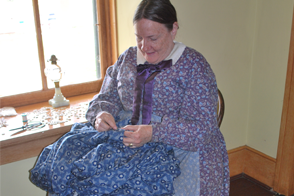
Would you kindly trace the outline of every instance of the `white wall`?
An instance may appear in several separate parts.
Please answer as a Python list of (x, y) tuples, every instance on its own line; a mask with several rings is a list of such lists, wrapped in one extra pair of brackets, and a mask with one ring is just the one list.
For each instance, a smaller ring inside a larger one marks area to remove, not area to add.
[(284, 0), (280, 1), (272, 0), (259, 0), (257, 6), (257, 10), (256, 20), (254, 52), (252, 58), (252, 69), (249, 111), (249, 118), (247, 134), (247, 145), (248, 145), (275, 158), (277, 153), (277, 149), (281, 117), (287, 67), (289, 48), (293, 6), (293, 0)]
[[(294, 0), (285, 0), (281, 1), (271, 0), (221, 0), (171, 0), (177, 11), (180, 28), (176, 40), (196, 49), (203, 54), (211, 65), (216, 75), (219, 87), (223, 93), (225, 100), (225, 114), (221, 130), (224, 135), (227, 145), (227, 149), (232, 149), (244, 145), (248, 145), (266, 154), (275, 158), (277, 150), (285, 80), (288, 54), (293, 7)], [(140, 0), (117, 0), (118, 12), (119, 53), (136, 44), (133, 32), (132, 17), (136, 7)]]
[(133, 19), (133, 15), (137, 6), (140, 2), (142, 0), (117, 0), (117, 21), (118, 41), (118, 50), (120, 55), (123, 51), (124, 51), (131, 46), (135, 46), (136, 42), (133, 29), (133, 25), (132, 21)]
[(33, 157), (35, 158), (32, 158), (16, 162), (0, 166), (0, 196), (46, 196), (46, 192), (37, 187), (29, 181), (29, 170), (32, 169), (35, 163), (37, 157)]

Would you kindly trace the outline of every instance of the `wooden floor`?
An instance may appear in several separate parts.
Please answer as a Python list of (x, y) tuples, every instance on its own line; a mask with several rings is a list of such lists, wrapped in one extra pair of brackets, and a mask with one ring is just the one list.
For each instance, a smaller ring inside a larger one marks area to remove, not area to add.
[(242, 174), (231, 178), (230, 191), (230, 196), (276, 196), (279, 195), (271, 191), (271, 188), (263, 184), (248, 176), (244, 174)]

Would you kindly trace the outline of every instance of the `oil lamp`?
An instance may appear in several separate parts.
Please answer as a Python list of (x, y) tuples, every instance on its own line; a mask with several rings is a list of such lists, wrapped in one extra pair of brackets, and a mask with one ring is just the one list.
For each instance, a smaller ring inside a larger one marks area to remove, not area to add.
[(48, 78), (54, 82), (55, 86), (55, 93), (53, 99), (50, 99), (49, 102), (50, 105), (55, 108), (57, 107), (68, 106), (69, 104), (69, 100), (66, 99), (63, 95), (60, 88), (59, 83), (62, 77), (63, 73), (60, 66), (58, 65), (57, 64), (57, 60), (58, 60), (55, 55), (52, 55), (49, 61), (51, 61), (51, 63), (48, 63), (45, 69), (45, 74), (47, 77)]

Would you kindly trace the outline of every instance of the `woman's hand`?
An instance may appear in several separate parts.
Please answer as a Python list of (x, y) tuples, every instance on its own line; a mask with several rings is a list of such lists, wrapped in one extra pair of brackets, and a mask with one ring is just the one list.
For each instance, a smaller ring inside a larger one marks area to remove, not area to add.
[(94, 126), (96, 130), (100, 132), (107, 131), (111, 129), (112, 129), (116, 130), (117, 128), (115, 121), (113, 117), (110, 113), (106, 112), (101, 112), (97, 114), (95, 122), (95, 126)]
[(152, 140), (152, 126), (150, 125), (128, 125), (124, 127), (122, 129), (126, 130), (124, 133), (125, 138), (124, 136), (123, 142), (126, 146), (133, 147), (140, 147), (144, 145), (146, 143)]

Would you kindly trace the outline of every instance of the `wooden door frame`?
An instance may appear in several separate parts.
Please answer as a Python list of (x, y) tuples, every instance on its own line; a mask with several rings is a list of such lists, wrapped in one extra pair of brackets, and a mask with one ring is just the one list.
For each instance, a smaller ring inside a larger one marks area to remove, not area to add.
[(294, 13), (293, 11), (292, 21), (292, 25), (290, 43), (287, 72), (286, 79), (284, 97), (282, 115), (280, 129), (279, 141), (277, 155), (277, 160), (275, 169), (274, 190), (279, 193), (289, 196), (294, 194)]

